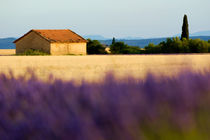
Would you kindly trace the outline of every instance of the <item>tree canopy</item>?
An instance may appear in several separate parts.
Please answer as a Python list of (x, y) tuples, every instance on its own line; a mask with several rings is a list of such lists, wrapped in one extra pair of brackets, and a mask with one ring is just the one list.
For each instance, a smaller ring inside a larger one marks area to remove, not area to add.
[(164, 53), (206, 53), (210, 52), (210, 42), (204, 41), (205, 40), (195, 39), (191, 39), (187, 40), (186, 38), (183, 38), (183, 40), (181, 40), (177, 37), (175, 38), (169, 38), (165, 41), (164, 41), (157, 45), (151, 44), (145, 47), (145, 53), (147, 54)]
[(99, 41), (95, 40), (88, 39), (87, 48), (87, 53), (90, 54), (107, 54), (105, 50), (105, 48)]
[(110, 46), (111, 53), (114, 54), (140, 54), (141, 53), (141, 49), (138, 47), (133, 46), (129, 46), (123, 42), (116, 42)]

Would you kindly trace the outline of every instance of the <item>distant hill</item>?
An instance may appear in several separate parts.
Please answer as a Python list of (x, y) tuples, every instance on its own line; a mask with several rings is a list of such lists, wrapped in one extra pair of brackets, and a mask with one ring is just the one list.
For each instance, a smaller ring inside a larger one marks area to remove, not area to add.
[(193, 36), (210, 36), (210, 31), (199, 31), (201, 32), (196, 32), (190, 35)]
[(85, 39), (98, 40), (109, 40), (109, 38), (106, 38), (100, 35), (87, 35), (83, 36)]
[(120, 38), (120, 40), (136, 40), (143, 39), (145, 38), (139, 37), (133, 37), (130, 36), (126, 37)]
[[(168, 38), (159, 38), (143, 39), (131, 39), (127, 38), (129, 39), (117, 39), (117, 41), (121, 41), (126, 43), (127, 44), (131, 46), (137, 46), (142, 48), (146, 46), (150, 43), (153, 43), (157, 45), (158, 44), (161, 42), (166, 40)], [(14, 40), (16, 40), (16, 38), (3, 38), (1, 39), (0, 37), (0, 49), (15, 49), (15, 45), (13, 43)], [(190, 38), (194, 39), (199, 38), (199, 39), (207, 41), (210, 40), (210, 36), (193, 36)], [(103, 44), (110, 45), (112, 41), (112, 39), (104, 40), (100, 40), (99, 38), (99, 41)]]
[(13, 41), (17, 40), (15, 39), (17, 38), (5, 38), (1, 39), (0, 37), (0, 49), (15, 49), (15, 44), (14, 46)]
[[(130, 40), (122, 40), (120, 39), (116, 41), (121, 41), (131, 46), (137, 46), (143, 48), (149, 44), (150, 43), (152, 43), (156, 45), (163, 41), (166, 41), (167, 38), (154, 38), (150, 39), (146, 39)], [(189, 38), (195, 39), (199, 39), (207, 41), (210, 40), (210, 36), (193, 36)], [(101, 40), (99, 41), (103, 44), (110, 45), (112, 42), (112, 40)]]
[[(112, 40), (112, 38), (107, 38), (100, 35), (85, 35), (83, 36), (85, 39), (98, 40)], [(135, 37), (127, 36), (129, 37), (118, 38), (121, 40), (133, 40), (144, 39), (140, 37)]]
[[(190, 36), (193, 37), (206, 36), (210, 36), (210, 31), (198, 31), (200, 32), (191, 33)], [(174, 37), (179, 36), (180, 38), (181, 34), (181, 33), (174, 35)]]

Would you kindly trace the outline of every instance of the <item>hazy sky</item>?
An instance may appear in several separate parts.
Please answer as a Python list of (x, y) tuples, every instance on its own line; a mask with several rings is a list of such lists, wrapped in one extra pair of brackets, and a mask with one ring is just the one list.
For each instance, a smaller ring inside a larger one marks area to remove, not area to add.
[(138, 37), (159, 37), (172, 36), (181, 32), (182, 21), (183, 15), (187, 13), (190, 26), (190, 32), (195, 32), (205, 30), (210, 30), (210, 16), (209, 18), (210, 10), (210, 0), (0, 0), (0, 38), (5, 37), (19, 37), (31, 29), (61, 29), (68, 28), (82, 35), (102, 35), (106, 37), (125, 37), (129, 36)]

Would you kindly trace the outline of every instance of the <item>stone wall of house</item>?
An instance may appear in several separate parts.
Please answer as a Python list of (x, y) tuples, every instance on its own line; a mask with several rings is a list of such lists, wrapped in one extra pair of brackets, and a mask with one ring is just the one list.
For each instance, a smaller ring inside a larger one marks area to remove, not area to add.
[(16, 54), (20, 54), (25, 52), (26, 51), (30, 49), (39, 50), (43, 52), (51, 54), (50, 53), (50, 42), (40, 36), (36, 33), (34, 32), (30, 32), (29, 34), (25, 36), (14, 44), (16, 44)]
[(87, 43), (51, 43), (51, 49), (50, 53), (53, 55), (60, 55), (71, 54), (82, 55), (86, 55), (87, 53)]

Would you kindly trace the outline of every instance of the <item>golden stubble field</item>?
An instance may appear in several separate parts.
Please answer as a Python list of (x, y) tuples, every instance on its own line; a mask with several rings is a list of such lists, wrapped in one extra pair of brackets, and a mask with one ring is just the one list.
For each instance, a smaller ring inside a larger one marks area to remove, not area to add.
[(49, 74), (53, 74), (55, 78), (60, 78), (64, 80), (73, 80), (80, 81), (83, 79), (96, 82), (102, 80), (106, 73), (111, 71), (119, 78), (126, 77), (129, 75), (139, 78), (139, 77), (144, 78), (148, 72), (154, 73), (155, 75), (159, 76), (161, 75), (174, 76), (184, 69), (189, 68), (195, 71), (202, 71), (210, 68), (210, 54), (202, 54), (198, 55), (193, 54), (189, 55), (104, 55), (100, 56), (98, 55), (76, 56), (0, 56), (0, 72), (8, 73), (11, 69), (15, 76), (22, 75), (26, 74), (27, 68), (33, 69), (38, 76), (42, 79), (46, 79), (49, 75)]
[(0, 55), (5, 55), (3, 56), (8, 55), (15, 55), (16, 51), (15, 49), (0, 49)]

